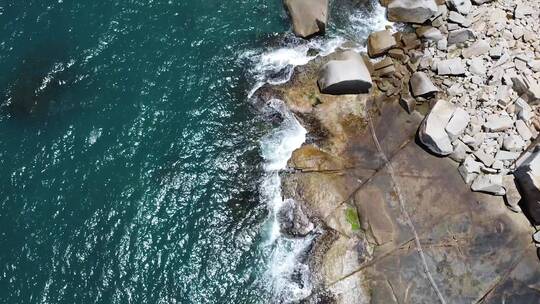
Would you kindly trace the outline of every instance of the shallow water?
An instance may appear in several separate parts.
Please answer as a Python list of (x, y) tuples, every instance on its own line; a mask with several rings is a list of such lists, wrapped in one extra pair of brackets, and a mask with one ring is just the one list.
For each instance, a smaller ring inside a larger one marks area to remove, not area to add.
[[(275, 272), (275, 246), (268, 246), (273, 210), (263, 186), (285, 164), (282, 155), (269, 154), (265, 139), (272, 138), (272, 125), (262, 119), (252, 107), (247, 97), (260, 83), (286, 81), (291, 72), (291, 66), (307, 62), (309, 48), (317, 48), (324, 54), (339, 45), (343, 38), (365, 39), (356, 29), (349, 33), (330, 29), (328, 37), (307, 43), (288, 35), (289, 25), (280, 0), (184, 1), (88, 1), (44, 0), (22, 1), (0, 1), (0, 136), (0, 268), (0, 303), (266, 303), (284, 294), (278, 290), (290, 268)], [(345, 15), (334, 24), (355, 22)], [(285, 250), (277, 253), (287, 255), (293, 265), (296, 261)], [(275, 169), (267, 167), (277, 158)]]

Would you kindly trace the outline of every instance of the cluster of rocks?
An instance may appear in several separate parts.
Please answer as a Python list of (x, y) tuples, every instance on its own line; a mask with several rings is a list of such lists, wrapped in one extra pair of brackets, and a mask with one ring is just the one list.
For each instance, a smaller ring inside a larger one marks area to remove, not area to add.
[[(472, 190), (504, 196), (510, 208), (517, 212), (521, 210), (518, 204), (521, 198), (512, 175), (516, 168), (517, 160), (538, 136), (539, 123), (536, 104), (540, 102), (540, 57), (540, 41), (535, 33), (540, 31), (538, 20), (540, 3), (507, 1), (502, 2), (458, 0), (439, 1), (431, 0), (414, 1), (408, 0), (381, 1), (387, 7), (389, 20), (412, 24), (413, 31), (393, 32), (391, 28), (373, 33), (368, 38), (367, 52), (372, 61), (352, 51), (344, 52), (340, 58), (329, 61), (321, 70), (318, 83), (321, 92), (328, 94), (359, 94), (368, 93), (375, 82), (380, 91), (389, 96), (399, 95), (403, 106), (410, 114), (418, 104), (429, 103), (432, 109), (419, 128), (418, 138), (430, 152), (440, 156), (449, 156), (460, 164), (458, 171)], [(317, 33), (315, 24), (319, 24), (320, 16), (326, 16), (327, 1), (321, 1), (311, 7), (324, 14), (304, 14), (304, 18), (298, 18), (293, 7), (308, 4), (291, 0), (285, 2), (290, 11), (296, 33), (296, 19), (309, 20), (303, 24), (311, 24), (311, 30), (296, 34), (303, 37)]]
[(418, 104), (429, 103), (432, 109), (423, 122), (418, 133), (419, 139), (430, 152), (440, 156), (449, 156), (460, 164), (459, 171), (472, 190), (498, 195), (504, 195), (510, 208), (518, 212), (520, 197), (512, 174), (519, 166), (519, 158), (538, 136), (539, 123), (537, 105), (540, 101), (540, 42), (538, 38), (540, 3), (536, 1), (481, 1), (455, 0), (441, 1), (427, 0), (423, 1), (413, 1), (418, 9), (415, 14), (407, 13), (409, 1), (391, 1), (388, 5), (388, 19), (410, 23), (414, 32), (404, 33), (393, 33), (388, 30), (371, 34), (368, 43), (368, 54), (372, 57), (386, 55), (402, 61), (410, 74), (409, 89), (401, 91), (401, 102), (407, 111), (412, 111)]
[[(540, 99), (540, 53), (539, 24), (540, 2), (525, 0), (517, 1), (459, 0), (380, 0), (387, 9), (389, 20), (410, 24), (410, 30), (395, 32), (390, 28), (373, 33), (368, 37), (367, 58), (351, 51), (346, 52), (323, 66), (317, 83), (321, 92), (327, 94), (367, 94), (373, 85), (388, 96), (399, 96), (401, 105), (411, 114), (419, 104), (429, 104), (431, 109), (419, 127), (418, 139), (428, 151), (442, 157), (448, 156), (459, 163), (458, 171), (472, 190), (502, 196), (511, 210), (519, 212), (521, 197), (540, 196), (540, 188), (520, 186), (520, 179), (513, 174), (524, 161), (522, 155), (534, 142), (540, 131), (539, 107)], [(305, 37), (323, 33), (327, 17), (328, 1), (285, 0), (292, 19), (294, 31), (298, 36)], [(527, 209), (540, 208), (540, 199), (527, 200)], [(536, 221), (540, 224), (540, 210)]]

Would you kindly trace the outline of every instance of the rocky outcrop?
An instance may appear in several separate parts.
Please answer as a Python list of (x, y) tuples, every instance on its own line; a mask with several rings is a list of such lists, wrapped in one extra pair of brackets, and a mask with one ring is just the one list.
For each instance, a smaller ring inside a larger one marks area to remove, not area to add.
[(303, 38), (308, 38), (314, 35), (325, 33), (328, 15), (328, 0), (284, 0), (284, 3), (291, 18), (293, 26), (293, 30), (296, 35)]
[(387, 5), (388, 13), (388, 18), (390, 21), (401, 22), (414, 23), (421, 24), (425, 22), (435, 14), (438, 10), (435, 0), (393, 0)]
[[(532, 215), (540, 200), (533, 171), (534, 160), (516, 161), (520, 155), (536, 138), (535, 82), (540, 78), (540, 64), (524, 55), (535, 57), (540, 50), (538, 43), (532, 42), (512, 27), (535, 26), (535, 10), (522, 7), (523, 2), (499, 1), (476, 7), (465, 0), (457, 1), (449, 0), (412, 32), (385, 32), (380, 46), (371, 48), (370, 57), (381, 57), (366, 63), (373, 76), (371, 94), (349, 95), (330, 95), (318, 90), (315, 79), (320, 67), (334, 60), (342, 60), (342, 55), (336, 54), (314, 60), (307, 66), (297, 68), (291, 82), (271, 89), (292, 109), (309, 131), (309, 142), (295, 152), (289, 163), (290, 171), (283, 175), (283, 197), (300, 202), (325, 232), (310, 251), (311, 266), (317, 275), (315, 291), (305, 303), (501, 303), (540, 303), (540, 267), (535, 246), (531, 240), (534, 230), (521, 210)], [(524, 1), (533, 8), (539, 8), (540, 4)], [(540, 234), (535, 234), (534, 239), (540, 247)], [(382, 1), (389, 6), (398, 1)]]
[(321, 69), (317, 83), (322, 93), (338, 95), (345, 94), (367, 94), (372, 86), (372, 81), (370, 73), (363, 60), (359, 55), (352, 51), (350, 51), (343, 54), (341, 60), (332, 60), (325, 64)]
[[(409, 101), (407, 92), (402, 94), (402, 99), (417, 106), (431, 99), (428, 104), (432, 104), (437, 99), (443, 98), (460, 109), (459, 116), (445, 128), (453, 149), (449, 156), (461, 165), (459, 172), (474, 191), (488, 192), (497, 195), (504, 194), (512, 211), (518, 210), (516, 192), (506, 193), (511, 184), (505, 182), (516, 168), (515, 164), (521, 153), (537, 138), (540, 127), (537, 104), (540, 100), (540, 67), (537, 62), (540, 51), (540, 41), (536, 33), (540, 32), (540, 25), (537, 20), (540, 3), (532, 1), (496, 1), (473, 7), (466, 1), (447, 1), (448, 6), (440, 5), (436, 14), (424, 25), (417, 27), (416, 33), (423, 43), (424, 48), (417, 52), (405, 51), (405, 55), (411, 58), (408, 68), (413, 74), (424, 73), (440, 91), (434, 96), (415, 96), (415, 102)], [(443, 37), (435, 39), (424, 33), (434, 32), (440, 31)], [(438, 149), (426, 146), (430, 152), (437, 153)], [(440, 137), (447, 143), (445, 133), (439, 132)], [(411, 81), (410, 88), (414, 93), (414, 85)]]
[[(302, 203), (327, 231), (315, 244), (311, 253), (311, 266), (317, 275), (315, 292), (306, 303), (318, 303), (318, 299), (331, 297), (335, 303), (436, 303), (441, 296), (447, 303), (466, 303), (470, 302), (499, 303), (504, 296), (506, 301), (523, 302), (539, 300), (540, 296), (532, 286), (539, 283), (540, 269), (531, 240), (532, 231), (524, 215), (506, 210), (507, 197), (471, 192), (463, 182), (454, 162), (449, 159), (442, 159), (423, 152), (414, 139), (419, 124), (425, 120), (418, 111), (405, 112), (397, 105), (401, 89), (389, 95), (379, 89), (386, 82), (391, 83), (394, 76), (374, 77), (374, 88), (370, 95), (331, 95), (319, 93), (314, 80), (318, 69), (329, 61), (343, 58), (338, 53), (315, 60), (307, 66), (297, 68), (291, 82), (274, 88), (272, 92), (284, 100), (295, 111), (314, 139), (294, 153), (289, 163), (292, 170), (283, 176), (283, 196)], [(468, 119), (465, 109), (456, 106), (442, 130), (450, 138), (459, 137)], [(506, 193), (510, 187), (505, 181), (490, 175), (486, 183), (476, 182), (479, 191), (501, 194), (501, 183)], [(463, 164), (472, 176), (471, 185), (481, 173), (485, 165), (470, 154)], [(394, 174), (390, 174), (382, 153), (390, 160)], [(394, 60), (394, 70), (404, 72), (398, 62)], [(405, 88), (409, 81), (404, 76), (401, 83)], [(430, 282), (426, 272), (435, 280)], [(307, 105), (303, 100), (314, 100)], [(463, 149), (470, 153), (465, 143)]]

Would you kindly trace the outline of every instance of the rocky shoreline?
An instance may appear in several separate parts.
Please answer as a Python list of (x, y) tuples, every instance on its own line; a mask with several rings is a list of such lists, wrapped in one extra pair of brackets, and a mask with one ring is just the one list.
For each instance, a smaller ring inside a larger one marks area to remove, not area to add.
[[(387, 7), (389, 20), (408, 24), (401, 32), (391, 28), (370, 34), (366, 55), (344, 49), (296, 68), (292, 79), (284, 85), (266, 85), (255, 94), (260, 100), (281, 99), (308, 130), (308, 140), (289, 160), (289, 171), (282, 174), (283, 197), (291, 200), (282, 219), (282, 231), (293, 238), (322, 232), (308, 254), (316, 288), (304, 303), (540, 303), (540, 265), (533, 240), (540, 239), (533, 225), (540, 223), (540, 192), (536, 179), (540, 177), (539, 154), (535, 148), (540, 126), (537, 104), (540, 100), (540, 42), (539, 3), (534, 1), (434, 0), (382, 0), (381, 4)], [(285, 0), (295, 34), (306, 38), (325, 33), (329, 1)]]

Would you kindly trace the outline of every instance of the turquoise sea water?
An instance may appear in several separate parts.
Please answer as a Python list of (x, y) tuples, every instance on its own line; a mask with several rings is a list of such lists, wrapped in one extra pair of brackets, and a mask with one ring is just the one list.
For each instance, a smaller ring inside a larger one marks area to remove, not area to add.
[(0, 2), (0, 98), (2, 102), (0, 117), (0, 303), (260, 303), (261, 289), (256, 285), (258, 261), (256, 249), (258, 228), (266, 213), (266, 208), (258, 203), (257, 180), (261, 174), (258, 140), (268, 127), (257, 119), (244, 99), (248, 85), (238, 53), (258, 46), (269, 34), (286, 31), (288, 26), (279, 1), (247, 0), (221, 1), (84, 1), (9, 0)]
[[(256, 81), (269, 76), (281, 78), (290, 71), (281, 67), (302, 63), (310, 46), (302, 45), (300, 54), (290, 49), (261, 56), (262, 51), (281, 43), (303, 44), (287, 35), (289, 25), (280, 0), (181, 1), (141, 0), (74, 1), (64, 0), (2, 0), (0, 6), (0, 214), (0, 303), (269, 303), (277, 299), (267, 275), (272, 253), (264, 251), (265, 233), (261, 233), (269, 214), (268, 206), (261, 200), (261, 181), (265, 178), (260, 139), (275, 127), (261, 119), (246, 99)], [(355, 20), (340, 14), (334, 20), (340, 27)], [(352, 26), (352, 31), (339, 34), (351, 39), (360, 32)], [(260, 63), (272, 72), (262, 74), (254, 67)], [(355, 24), (364, 27), (367, 19), (359, 15)]]

